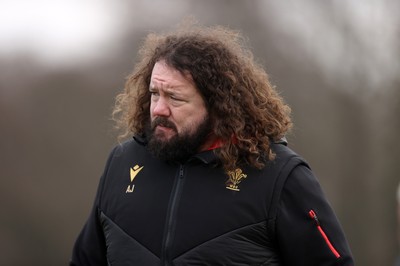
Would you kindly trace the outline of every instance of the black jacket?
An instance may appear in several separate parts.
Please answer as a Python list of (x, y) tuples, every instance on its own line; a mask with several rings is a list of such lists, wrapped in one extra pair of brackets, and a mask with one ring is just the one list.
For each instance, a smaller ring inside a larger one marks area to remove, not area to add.
[(198, 154), (184, 164), (179, 165), (169, 164), (153, 158), (147, 151), (145, 145), (138, 138), (115, 147), (110, 156), (100, 183), (92, 212), (75, 244), (70, 265), (279, 265), (311, 266), (316, 265), (353, 265), (351, 253), (341, 228), (316, 179), (305, 162), (285, 145), (274, 144), (273, 149), (277, 155), (275, 161), (269, 162), (263, 170), (244, 167), (231, 174), (229, 183), (228, 176), (218, 165), (212, 150)]

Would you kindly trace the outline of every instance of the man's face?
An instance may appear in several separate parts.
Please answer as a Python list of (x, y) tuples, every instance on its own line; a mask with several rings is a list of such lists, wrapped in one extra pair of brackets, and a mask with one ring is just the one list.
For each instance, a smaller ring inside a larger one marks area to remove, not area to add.
[(189, 75), (185, 76), (180, 72), (170, 66), (166, 65), (164, 61), (160, 61), (155, 64), (153, 69), (149, 89), (151, 94), (150, 115), (151, 123), (149, 131), (149, 142), (151, 150), (156, 150), (156, 154), (162, 149), (182, 150), (186, 148), (195, 149), (197, 150), (186, 151), (193, 154), (201, 149), (201, 145), (205, 142), (210, 131), (210, 125), (208, 117), (208, 113), (203, 99), (195, 86), (193, 81)]

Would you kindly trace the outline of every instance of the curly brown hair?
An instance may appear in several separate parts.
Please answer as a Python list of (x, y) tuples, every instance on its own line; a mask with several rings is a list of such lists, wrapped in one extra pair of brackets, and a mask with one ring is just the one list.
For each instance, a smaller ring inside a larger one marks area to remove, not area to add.
[(274, 155), (270, 148), (271, 142), (282, 138), (292, 126), (289, 106), (285, 104), (275, 89), (270, 83), (268, 76), (262, 67), (256, 63), (250, 50), (246, 48), (244, 39), (240, 33), (220, 26), (212, 27), (203, 27), (196, 24), (180, 28), (172, 33), (160, 34), (149, 34), (139, 52), (140, 59), (133, 72), (128, 78), (123, 92), (117, 96), (113, 116), (118, 128), (123, 130), (122, 138), (132, 134), (142, 134), (150, 118), (150, 94), (148, 89), (153, 67), (157, 61), (163, 60), (170, 66), (185, 74), (190, 73), (197, 88), (203, 97), (213, 125), (213, 134), (225, 144), (214, 152), (221, 161), (225, 170), (229, 171), (244, 163), (259, 168), (264, 168), (266, 161), (274, 159)]

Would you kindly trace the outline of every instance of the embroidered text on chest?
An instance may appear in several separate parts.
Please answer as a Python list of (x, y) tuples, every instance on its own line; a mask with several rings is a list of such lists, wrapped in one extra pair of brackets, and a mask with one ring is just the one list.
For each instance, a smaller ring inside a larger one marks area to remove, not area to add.
[(140, 165), (136, 165), (132, 168), (130, 168), (130, 177), (131, 183), (127, 188), (126, 193), (132, 193), (134, 189), (134, 185), (135, 186), (133, 183), (133, 182), (137, 174), (142, 170), (144, 166), (140, 167), (138, 166)]

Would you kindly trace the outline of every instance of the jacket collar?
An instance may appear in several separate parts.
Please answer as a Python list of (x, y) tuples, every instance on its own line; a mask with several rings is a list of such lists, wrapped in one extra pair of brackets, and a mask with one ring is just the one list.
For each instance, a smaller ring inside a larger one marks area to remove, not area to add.
[[(196, 159), (200, 161), (205, 164), (217, 163), (218, 159), (214, 152), (214, 150), (219, 148), (222, 144), (222, 142), (220, 141), (216, 141), (210, 148), (193, 156), (187, 161), (192, 161)], [(146, 147), (147, 143), (147, 142), (146, 138), (144, 134), (140, 135), (136, 135), (132, 137), (140, 144)], [(287, 146), (288, 143), (286, 138), (282, 136), (282, 138), (278, 140), (273, 142), (272, 144), (281, 144), (285, 146)]]

